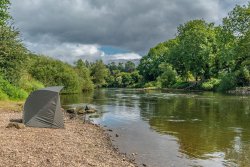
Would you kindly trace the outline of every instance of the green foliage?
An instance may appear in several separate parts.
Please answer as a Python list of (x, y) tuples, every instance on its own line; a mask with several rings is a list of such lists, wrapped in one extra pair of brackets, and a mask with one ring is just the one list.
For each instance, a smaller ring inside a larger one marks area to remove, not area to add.
[(9, 81), (4, 80), (2, 76), (0, 76), (0, 89), (2, 92), (1, 91), (1, 95), (4, 99), (6, 96), (7, 95), (9, 99), (17, 100), (20, 99), (24, 99), (28, 96), (27, 92), (24, 91), (24, 90), (14, 86), (8, 82)]
[(135, 67), (136, 68), (134, 63), (131, 61), (127, 61), (125, 64), (125, 72), (131, 72), (135, 71)]
[(146, 81), (155, 81), (157, 78), (161, 73), (162, 72), (158, 69), (159, 65), (167, 60), (167, 56), (169, 56), (165, 53), (168, 53), (170, 48), (176, 43), (176, 40), (170, 40), (163, 43), (158, 44), (156, 47), (150, 49), (149, 53), (141, 59), (138, 68), (140, 75), (142, 75)]
[(5, 23), (12, 17), (9, 15), (8, 8), (9, 10), (10, 1), (8, 0), (1, 0), (0, 3), (0, 26), (7, 24)]
[[(162, 87), (185, 88), (191, 86), (196, 89), (214, 90), (217, 88), (224, 91), (237, 86), (250, 86), (250, 25), (250, 2), (248, 5), (242, 6), (237, 6), (229, 13), (227, 17), (223, 19), (223, 25), (215, 27), (213, 23), (208, 23), (203, 20), (193, 20), (179, 26), (176, 38), (159, 44), (154, 48), (150, 49), (149, 53), (141, 59), (138, 69), (143, 77), (143, 81), (150, 82), (145, 86), (156, 86), (156, 83), (160, 83)], [(158, 66), (161, 64), (166, 64), (164, 65)]]
[(218, 88), (218, 91), (226, 91), (232, 89), (234, 89), (236, 86), (236, 78), (235, 74), (231, 73), (226, 73), (228, 74), (223, 74), (220, 76), (221, 80), (220, 84)]
[[(195, 20), (185, 23), (185, 24), (178, 27), (178, 34), (179, 44), (176, 49), (177, 52), (173, 52), (175, 53), (170, 55), (172, 58), (173, 56), (184, 64), (179, 67), (177, 66), (173, 66), (180, 69), (180, 68), (184, 68), (182, 73), (186, 75), (189, 70), (191, 72), (193, 76), (195, 76), (197, 82), (198, 78), (202, 78), (206, 78), (205, 79), (210, 77), (210, 68), (211, 68), (214, 56), (215, 34), (214, 28), (213, 24), (209, 24), (207, 23), (203, 20)], [(186, 76), (181, 76), (184, 77)]]
[(15, 30), (7, 26), (0, 26), (0, 71), (3, 75), (5, 79), (6, 79), (11, 83), (15, 85), (18, 83), (21, 77), (21, 73), (25, 67), (23, 63), (27, 61), (26, 51), (27, 52), (20, 40), (18, 38), (19, 34), (20, 33)]
[(233, 32), (236, 36), (240, 36), (244, 35), (248, 30), (249, 32), (250, 22), (250, 3), (249, 1), (248, 5), (244, 5), (242, 6), (236, 5), (236, 6), (228, 15), (228, 17), (224, 18), (223, 21), (224, 27), (229, 31)]
[(161, 87), (169, 87), (175, 83), (176, 83), (177, 79), (177, 72), (173, 69), (171, 65), (166, 63), (163, 63), (159, 65), (159, 67), (162, 72), (162, 73), (157, 79), (157, 81), (161, 83)]
[(106, 67), (102, 61), (101, 60), (97, 60), (94, 64), (91, 65), (91, 73), (92, 79), (96, 87), (100, 88), (101, 87), (105, 85), (106, 85), (106, 81), (105, 78), (107, 78), (109, 73), (108, 69)]
[(144, 88), (153, 88), (151, 89), (156, 88), (161, 88), (161, 83), (157, 81), (150, 81), (152, 82), (147, 82), (144, 86)]
[(8, 100), (9, 98), (7, 94), (2, 90), (0, 88), (0, 100)]
[(184, 89), (188, 87), (189, 85), (190, 87), (190, 82), (177, 81), (175, 84), (173, 84), (171, 88), (178, 89)]
[(212, 78), (208, 80), (209, 81), (204, 82), (201, 84), (201, 88), (204, 90), (211, 91), (212, 90), (216, 90), (220, 84), (220, 79)]
[(34, 79), (30, 74), (26, 72), (26, 73), (23, 74), (19, 82), (19, 85), (18, 86), (27, 92), (30, 93), (33, 91), (43, 88), (44, 88), (43, 82), (42, 84), (41, 82)]
[(91, 79), (90, 72), (90, 71), (85, 64), (80, 58), (75, 64), (76, 65), (75, 69), (78, 75), (81, 88), (82, 91), (87, 91), (92, 90), (94, 89), (94, 85)]
[(36, 57), (36, 59), (34, 63), (31, 67), (29, 72), (31, 73), (32, 77), (41, 82), (46, 86), (57, 86), (61, 85), (64, 86), (63, 92), (66, 93), (76, 93), (80, 92), (81, 88), (78, 75), (74, 69), (69, 65), (58, 60), (54, 60), (54, 59), (42, 56), (38, 56), (40, 57)]

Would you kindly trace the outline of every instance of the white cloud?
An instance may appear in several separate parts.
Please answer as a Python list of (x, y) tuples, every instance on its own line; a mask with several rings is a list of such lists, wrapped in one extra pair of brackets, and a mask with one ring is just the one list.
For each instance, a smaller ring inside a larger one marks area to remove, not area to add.
[(132, 53), (123, 53), (117, 54), (109, 55), (109, 59), (112, 60), (120, 60), (118, 59), (123, 60), (127, 60), (140, 59), (141, 57), (139, 54), (131, 52)]
[(34, 51), (39, 53), (45, 55), (61, 60), (65, 62), (74, 63), (76, 60), (81, 59), (91, 61), (100, 60), (100, 59), (104, 61), (106, 63), (118, 60), (129, 60), (140, 59), (141, 57), (139, 54), (131, 52), (131, 53), (108, 54), (106, 54), (101, 50), (101, 46), (97, 44), (77, 44), (67, 43), (57, 44), (59, 43), (53, 44), (46, 44), (26, 43), (26, 45)]

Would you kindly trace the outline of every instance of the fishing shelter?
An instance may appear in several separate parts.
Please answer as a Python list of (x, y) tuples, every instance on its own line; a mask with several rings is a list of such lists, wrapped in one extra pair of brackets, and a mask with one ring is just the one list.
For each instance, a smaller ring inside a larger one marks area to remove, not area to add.
[(59, 93), (63, 87), (61, 86), (56, 86), (54, 87), (49, 87), (38, 90), (35, 91), (31, 93), (24, 104), (23, 121), (26, 126), (45, 128), (64, 128), (64, 124), (63, 113), (61, 110), (60, 98)]

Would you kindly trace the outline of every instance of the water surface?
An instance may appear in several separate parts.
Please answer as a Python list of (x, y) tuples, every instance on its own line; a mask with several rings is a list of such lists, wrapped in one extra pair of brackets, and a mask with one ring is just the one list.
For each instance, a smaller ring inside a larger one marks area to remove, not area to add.
[[(207, 167), (236, 166), (244, 167), (250, 165), (250, 97), (238, 96), (232, 96), (214, 93), (189, 93), (177, 92), (155, 91), (149, 91), (129, 89), (103, 89), (79, 95), (61, 95), (62, 104), (66, 105), (70, 104), (87, 103), (96, 105), (99, 111), (98, 118), (92, 118), (92, 121), (114, 130), (110, 133), (114, 136), (114, 144), (118, 147), (120, 151), (129, 154), (136, 153), (135, 157), (137, 162), (140, 164), (144, 163), (150, 166), (157, 166), (161, 167), (172, 166), (203, 166)], [(120, 137), (115, 137), (116, 133)]]

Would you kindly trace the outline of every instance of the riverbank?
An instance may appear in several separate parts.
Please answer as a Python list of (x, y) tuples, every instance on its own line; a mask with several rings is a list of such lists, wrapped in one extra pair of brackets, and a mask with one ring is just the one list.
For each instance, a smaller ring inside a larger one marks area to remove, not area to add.
[[(13, 112), (16, 110), (6, 110), (7, 106), (6, 104), (5, 109), (1, 108), (0, 113), (0, 166), (77, 166), (87, 166), (85, 167), (100, 166), (104, 167), (117, 166), (122, 167), (135, 166), (126, 157), (113, 148), (109, 136), (102, 128), (92, 124), (85, 123), (85, 124), (79, 121), (66, 119), (65, 122), (65, 129), (57, 129), (33, 128), (27, 127), (23, 129), (6, 128), (10, 119), (21, 119), (21, 112)], [(19, 103), (12, 103), (13, 106), (19, 106)]]

